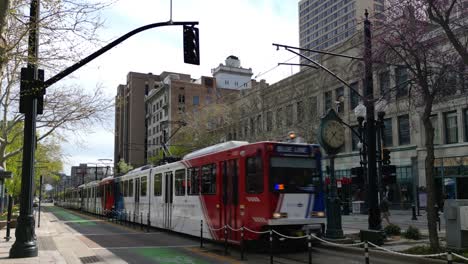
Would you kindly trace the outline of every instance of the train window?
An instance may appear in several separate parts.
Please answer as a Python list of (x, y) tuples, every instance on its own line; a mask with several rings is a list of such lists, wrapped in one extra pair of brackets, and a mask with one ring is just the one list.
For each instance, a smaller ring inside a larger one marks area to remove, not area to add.
[(162, 174), (156, 174), (154, 177), (154, 196), (161, 196), (162, 192)]
[(140, 196), (146, 196), (147, 192), (147, 176), (145, 176), (141, 178), (140, 187)]
[(249, 193), (262, 193), (264, 188), (264, 185), (262, 160), (260, 156), (255, 156), (257, 157), (250, 157), (246, 159), (247, 166), (246, 167), (246, 192)]
[(128, 197), (129, 187), (129, 182), (127, 179), (124, 183), (125, 188), (124, 189), (124, 197)]
[(185, 194), (186, 183), (185, 178), (185, 169), (183, 169), (175, 171), (175, 195), (178, 196), (184, 196)]
[(210, 164), (201, 167), (201, 193), (204, 194), (215, 194), (216, 192), (216, 165), (214, 164)]
[(129, 182), (128, 196), (131, 197), (133, 197), (133, 179), (130, 179)]
[(200, 187), (199, 189), (200, 183), (199, 168), (191, 168), (189, 170), (187, 186), (188, 190), (187, 191), (188, 195), (198, 195), (200, 191)]

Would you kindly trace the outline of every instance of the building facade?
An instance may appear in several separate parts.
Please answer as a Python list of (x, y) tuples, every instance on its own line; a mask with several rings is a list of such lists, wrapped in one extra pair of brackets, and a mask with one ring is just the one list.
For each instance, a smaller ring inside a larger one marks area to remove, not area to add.
[[(299, 43), (301, 48), (320, 50), (327, 50), (349, 39), (361, 28), (362, 28), (365, 10), (368, 9), (372, 20), (377, 20), (380, 13), (384, 11), (384, 0), (302, 0), (298, 2), (299, 10)], [(318, 59), (318, 53), (303, 52), (302, 54), (311, 58)], [(306, 60), (301, 58), (301, 64), (311, 64)]]
[(220, 64), (217, 68), (212, 69), (212, 73), (213, 77), (217, 80), (217, 88), (228, 89), (233, 89), (238, 90), (251, 88), (251, 78), (253, 73), (251, 68), (247, 69), (241, 67), (241, 63), (239, 58), (235, 56), (231, 55), (226, 58), (225, 64)]
[[(240, 95), (239, 99), (233, 102), (233, 108), (238, 109), (239, 121), (233, 125), (228, 138), (232, 140), (245, 140), (249, 141), (274, 140), (286, 141), (288, 131), (294, 131), (308, 143), (317, 143), (317, 131), (321, 118), (329, 108), (335, 109), (340, 117), (349, 127), (345, 129), (346, 143), (335, 159), (336, 178), (351, 177), (351, 168), (360, 166), (361, 157), (358, 147), (359, 138), (352, 133), (350, 128), (357, 130), (359, 125), (353, 111), (360, 101), (359, 95), (332, 76), (321, 70), (315, 70), (303, 71), (271, 85), (260, 86)], [(387, 192), (394, 206), (400, 208), (409, 208), (418, 198), (418, 192), (424, 193), (425, 179), (425, 161), (426, 153), (424, 128), (422, 122), (421, 109), (412, 107), (408, 97), (409, 85), (407, 81), (410, 75), (405, 68), (391, 66), (375, 69), (373, 76), (374, 98), (385, 99), (385, 136), (384, 147), (391, 151), (391, 164), (397, 166), (397, 183), (387, 186)], [(436, 135), (435, 158), (437, 191), (439, 200), (444, 195), (461, 199), (468, 198), (464, 191), (468, 186), (468, 144), (468, 82), (460, 79), (456, 81), (456, 91), (441, 102), (433, 105), (433, 123)], [(325, 55), (322, 59), (322, 64), (336, 74), (362, 95), (363, 92), (363, 62), (334, 56)], [(362, 48), (360, 34), (345, 42), (337, 45), (332, 52), (357, 56)], [(344, 187), (339, 192), (351, 200), (365, 200), (364, 191), (351, 186), (345, 191)], [(325, 156), (324, 171), (328, 163)], [(390, 91), (390, 87), (397, 88)]]
[(108, 166), (104, 166), (96, 164), (92, 165), (88, 164), (79, 164), (79, 166), (72, 166), (71, 171), (70, 184), (75, 187), (95, 180), (100, 180), (104, 178), (113, 174), (112, 167)]
[(117, 163), (121, 160), (135, 167), (141, 166), (145, 164), (146, 156), (146, 138), (145, 115), (145, 95), (149, 90), (159, 86), (160, 81), (160, 77), (151, 73), (146, 74), (134, 72), (127, 73), (127, 81), (125, 85), (119, 85), (117, 88), (117, 94), (115, 98), (115, 116), (114, 167), (119, 174)]

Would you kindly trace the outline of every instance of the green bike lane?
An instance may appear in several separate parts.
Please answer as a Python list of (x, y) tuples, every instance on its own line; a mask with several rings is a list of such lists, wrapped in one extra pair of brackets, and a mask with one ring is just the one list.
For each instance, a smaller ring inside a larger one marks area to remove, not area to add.
[(199, 248), (199, 240), (191, 237), (152, 229), (150, 233), (142, 230), (138, 227), (134, 228), (109, 222), (92, 216), (54, 206), (44, 207), (44, 211), (52, 213), (61, 223), (66, 225), (75, 231), (75, 235), (99, 256), (101, 250), (111, 251), (114, 255), (128, 263), (136, 263), (140, 264), (151, 263), (171, 264), (186, 263), (198, 264), (219, 263), (242, 263), (235, 259), (216, 254)]

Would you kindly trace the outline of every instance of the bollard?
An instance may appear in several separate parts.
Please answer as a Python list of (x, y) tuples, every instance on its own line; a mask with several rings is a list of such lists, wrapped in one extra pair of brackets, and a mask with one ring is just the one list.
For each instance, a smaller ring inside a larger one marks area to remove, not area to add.
[(447, 264), (452, 264), (453, 262), (452, 263), (453, 259), (452, 253), (453, 252), (449, 251), (447, 253)]
[(227, 225), (225, 225), (224, 228), (224, 248), (225, 246), (224, 251), (224, 255), (227, 255), (228, 250), (227, 239)]
[(136, 214), (134, 210), (133, 212), (133, 222), (134, 228), (136, 225)]
[(147, 216), (147, 232), (150, 232), (151, 221), (150, 220), (150, 215), (148, 211)]
[(200, 248), (203, 248), (203, 220), (200, 220)]
[(416, 214), (416, 208), (414, 204), (412, 206), (412, 220), (418, 220)]
[(270, 264), (273, 264), (273, 233), (271, 227), (269, 232), (270, 252)]
[(11, 239), (10, 232), (11, 217), (12, 213), (12, 207), (13, 199), (11, 195), (8, 196), (8, 201), (7, 218), (6, 235), (5, 239), (6, 239), (7, 242)]
[(240, 244), (241, 248), (241, 260), (244, 260), (244, 228), (242, 225), (241, 230), (241, 246)]
[(140, 215), (140, 225), (142, 231), (143, 229), (143, 212), (141, 212)]
[(307, 233), (308, 250), (308, 263), (311, 264), (312, 264), (312, 246), (310, 230), (308, 230)]
[(364, 244), (365, 254), (365, 263), (367, 264), (371, 263), (369, 261), (369, 254), (368, 247), (368, 243), (366, 240)]

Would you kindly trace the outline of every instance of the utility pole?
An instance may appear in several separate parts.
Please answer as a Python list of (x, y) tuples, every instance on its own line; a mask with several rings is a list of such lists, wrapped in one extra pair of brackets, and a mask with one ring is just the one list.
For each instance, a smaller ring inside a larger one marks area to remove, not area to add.
[(365, 47), (364, 52), (364, 64), (365, 72), (364, 85), (365, 87), (364, 92), (366, 111), (367, 144), (368, 162), (368, 193), (369, 207), (368, 226), (370, 230), (380, 231), (382, 229), (381, 222), (378, 198), (377, 173), (376, 162), (376, 130), (374, 116), (375, 106), (374, 108), (373, 88), (372, 55), (371, 28), (371, 24), (368, 18), (368, 13), (366, 9), (365, 15), (364, 28), (364, 43)]
[(10, 250), (9, 258), (15, 258), (34, 257), (38, 256), (38, 248), (36, 243), (35, 226), (35, 222), (33, 214), (33, 199), (34, 161), (36, 134), (36, 117), (38, 110), (38, 99), (34, 90), (38, 87), (39, 81), (39, 71), (37, 66), (39, 41), (38, 36), (38, 25), (40, 0), (32, 0), (30, 7), (29, 36), (28, 45), (28, 67), (22, 69), (21, 79), (22, 85), (26, 85), (25, 93), (21, 93), (20, 106), (25, 114), (24, 127), (24, 138), (23, 155), (22, 172), (21, 189), (20, 212), (17, 222), (17, 227), (15, 233), (16, 238), (15, 242)]

